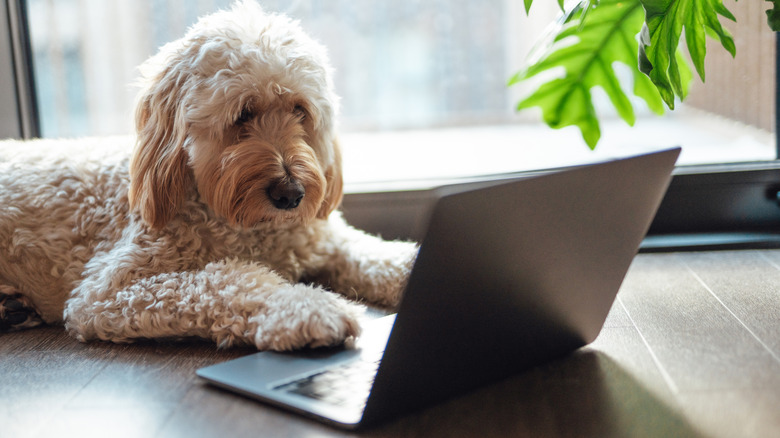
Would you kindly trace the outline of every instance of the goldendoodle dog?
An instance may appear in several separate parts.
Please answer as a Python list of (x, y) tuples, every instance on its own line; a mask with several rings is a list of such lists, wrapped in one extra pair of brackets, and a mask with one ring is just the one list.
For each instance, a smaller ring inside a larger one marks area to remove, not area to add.
[(418, 249), (414, 243), (385, 241), (348, 226), (338, 211), (342, 195), (341, 159), (335, 129), (337, 102), (325, 49), (284, 16), (266, 13), (250, 0), (200, 19), (182, 39), (168, 44), (141, 66), (141, 89), (136, 110), (136, 144), (123, 147), (121, 140), (67, 140), (7, 141), (0, 144), (0, 314), (6, 328), (36, 325), (38, 315), (45, 323), (63, 323), (70, 334), (82, 341), (97, 339), (123, 343), (138, 338), (195, 337), (209, 338), (221, 346), (249, 344), (261, 349), (281, 350), (337, 344), (357, 335), (364, 302), (392, 308), (399, 300)]

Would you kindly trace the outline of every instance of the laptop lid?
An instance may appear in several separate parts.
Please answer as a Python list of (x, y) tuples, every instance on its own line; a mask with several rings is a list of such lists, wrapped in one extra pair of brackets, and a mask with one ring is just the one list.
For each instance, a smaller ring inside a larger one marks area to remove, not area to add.
[[(624, 277), (664, 195), (680, 148), (661, 152), (570, 169), (514, 181), (472, 185), (465, 191), (450, 187), (441, 189), (442, 197), (434, 204), (425, 236), (394, 323), (382, 323), (379, 337), (359, 340), (359, 350), (310, 351), (297, 354), (258, 353), (199, 370), (197, 374), (215, 384), (340, 426), (353, 427), (377, 422), (438, 402), (564, 355), (592, 341), (600, 331)], [(354, 358), (365, 353), (373, 354), (387, 343), (365, 410), (356, 416), (328, 406), (272, 393), (269, 383)]]
[(668, 186), (680, 148), (592, 165), (444, 196), (436, 203), (363, 416), (363, 422), (372, 422), (426, 406), (566, 354), (594, 340), (601, 329), (622, 282)]

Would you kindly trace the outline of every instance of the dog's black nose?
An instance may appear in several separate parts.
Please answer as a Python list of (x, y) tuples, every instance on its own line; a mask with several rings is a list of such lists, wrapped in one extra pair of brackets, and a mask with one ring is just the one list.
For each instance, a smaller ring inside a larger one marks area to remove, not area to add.
[(287, 179), (278, 182), (268, 188), (267, 193), (269, 198), (274, 206), (278, 209), (285, 210), (297, 208), (305, 195), (304, 187), (297, 180), (291, 179)]

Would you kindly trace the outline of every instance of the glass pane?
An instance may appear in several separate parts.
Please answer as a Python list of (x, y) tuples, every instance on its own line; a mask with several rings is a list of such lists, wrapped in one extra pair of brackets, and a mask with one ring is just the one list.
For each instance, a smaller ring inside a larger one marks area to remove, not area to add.
[[(735, 61), (712, 40), (708, 46), (706, 86), (695, 79), (690, 98), (674, 112), (661, 117), (642, 110), (635, 127), (628, 127), (611, 113), (607, 104), (597, 106), (602, 120), (602, 139), (595, 152), (589, 150), (574, 127), (554, 131), (541, 124), (537, 111), (515, 112), (514, 107), (527, 88), (505, 86), (508, 78), (523, 67), (527, 55), (538, 36), (557, 13), (557, 2), (536, 0), (530, 19), (524, 14), (522, 2), (515, 0), (465, 0), (449, 1), (379, 0), (370, 2), (342, 0), (261, 1), (266, 10), (282, 12), (300, 20), (303, 28), (327, 47), (335, 70), (336, 89), (341, 98), (340, 122), (348, 183), (360, 184), (381, 181), (488, 174), (556, 166), (678, 145), (684, 148), (681, 164), (768, 160), (776, 159), (774, 135), (775, 37), (765, 25), (762, 2), (741, 2), (729, 7), (738, 18), (737, 24), (723, 22), (736, 37), (738, 55)], [(233, 3), (227, 0), (27, 0), (42, 132), (45, 137), (132, 134), (135, 68), (161, 45), (182, 36), (197, 17)], [(597, 90), (598, 102), (607, 98)]]

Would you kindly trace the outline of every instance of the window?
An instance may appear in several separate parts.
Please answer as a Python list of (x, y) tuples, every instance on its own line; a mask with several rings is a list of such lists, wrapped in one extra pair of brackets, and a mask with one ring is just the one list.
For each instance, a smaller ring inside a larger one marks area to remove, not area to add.
[[(680, 109), (661, 118), (645, 113), (633, 129), (610, 117), (607, 109), (603, 114), (602, 141), (595, 153), (589, 151), (573, 128), (554, 132), (541, 124), (533, 112), (517, 113), (512, 109), (524, 90), (520, 87), (506, 88), (506, 81), (521, 65), (535, 38), (556, 14), (556, 2), (536, 3), (529, 20), (517, 0), (422, 2), (414, 0), (387, 0), (367, 2), (305, 0), (296, 2), (261, 0), (267, 10), (286, 13), (301, 21), (304, 28), (327, 47), (336, 71), (336, 89), (342, 100), (341, 128), (344, 147), (349, 210), (358, 211), (381, 196), (421, 196), (410, 192), (377, 194), (391, 189), (418, 188), (468, 177), (555, 167), (682, 144), (681, 166), (653, 229), (657, 232), (728, 231), (772, 228), (779, 222), (774, 197), (780, 188), (780, 171), (776, 163), (774, 92), (775, 84), (775, 37), (763, 24), (763, 5), (741, 2), (730, 8), (738, 16), (737, 28), (731, 27), (737, 42), (738, 60), (721, 59), (726, 52), (712, 46), (708, 58), (706, 86), (695, 82), (690, 99)], [(0, 71), (0, 86), (17, 92), (3, 108), (16, 108), (14, 129), (6, 130), (10, 136), (70, 136), (131, 134), (135, 67), (164, 43), (177, 38), (201, 15), (230, 5), (230, 0), (146, 0), (142, 1), (62, 0), (5, 0), (4, 5), (12, 26), (0, 34), (0, 44), (16, 48), (10, 54), (14, 71)], [(403, 213), (390, 218), (383, 212), (385, 225), (405, 221)], [(366, 221), (382, 220), (376, 212)]]
[(38, 135), (38, 124), (34, 91), (29, 54), (29, 42), (24, 9), (24, 5), (16, 1), (2, 1), (0, 5), (0, 49), (0, 95), (0, 138), (30, 138)]

